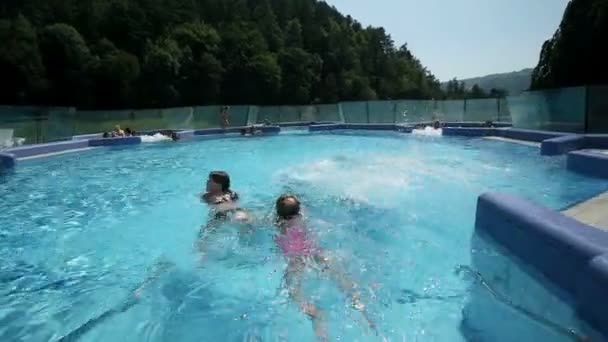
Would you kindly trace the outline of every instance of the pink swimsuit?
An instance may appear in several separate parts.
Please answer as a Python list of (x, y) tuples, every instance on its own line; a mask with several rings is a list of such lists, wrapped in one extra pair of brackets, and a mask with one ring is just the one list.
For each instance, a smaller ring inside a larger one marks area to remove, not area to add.
[(287, 228), (286, 233), (276, 237), (275, 241), (282, 250), (285, 256), (289, 257), (308, 256), (312, 256), (316, 248), (313, 243), (309, 240), (305, 231), (300, 225), (296, 225)]

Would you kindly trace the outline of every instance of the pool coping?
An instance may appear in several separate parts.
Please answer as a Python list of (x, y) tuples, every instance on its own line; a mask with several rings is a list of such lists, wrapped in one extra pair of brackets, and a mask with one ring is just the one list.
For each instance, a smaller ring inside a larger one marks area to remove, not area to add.
[(564, 210), (562, 210), (562, 213), (579, 221), (586, 224), (603, 230), (608, 232), (608, 210), (601, 210), (601, 208), (599, 207), (608, 208), (608, 191), (606, 191), (589, 199), (582, 201), (570, 206)]

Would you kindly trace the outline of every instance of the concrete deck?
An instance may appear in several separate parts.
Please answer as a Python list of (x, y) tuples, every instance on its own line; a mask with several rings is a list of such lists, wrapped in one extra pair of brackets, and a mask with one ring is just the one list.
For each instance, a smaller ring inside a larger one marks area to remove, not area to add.
[(534, 142), (521, 140), (507, 138), (494, 136), (488, 136), (483, 138), (493, 140), (506, 142), (519, 144), (534, 147), (540, 148), (541, 144), (541, 143)]
[(586, 201), (576, 205), (564, 211), (562, 213), (586, 224), (608, 231), (608, 192), (601, 194)]

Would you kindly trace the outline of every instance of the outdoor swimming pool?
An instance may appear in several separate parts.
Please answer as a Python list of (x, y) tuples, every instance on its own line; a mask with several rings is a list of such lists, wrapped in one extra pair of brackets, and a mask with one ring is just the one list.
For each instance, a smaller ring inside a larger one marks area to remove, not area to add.
[[(209, 139), (173, 144), (102, 149), (20, 163), (18, 170), (0, 177), (0, 259), (0, 340), (54, 341), (107, 310), (122, 305), (132, 289), (144, 280), (159, 259), (176, 265), (150, 284), (138, 303), (95, 323), (79, 341), (314, 341), (310, 321), (289, 300), (282, 281), (285, 262), (273, 242), (272, 214), (274, 201), (283, 191), (299, 194), (317, 241), (337, 258), (362, 290), (362, 297), (382, 336), (392, 341), (411, 340), (456, 341), (475, 338), (463, 323), (463, 312), (474, 291), (481, 291), (472, 275), (471, 248), (477, 195), (492, 190), (511, 192), (557, 210), (607, 190), (608, 182), (566, 172), (563, 157), (540, 157), (534, 147), (480, 139), (444, 138), (381, 133), (300, 134), (296, 133), (270, 137)], [(207, 220), (207, 209), (197, 198), (210, 170), (228, 170), (243, 203), (257, 218), (255, 232), (243, 233), (228, 225), (216, 235), (202, 268), (193, 253), (194, 238)], [(331, 282), (310, 272), (304, 286), (310, 297), (327, 312), (331, 340), (373, 341), (382, 339), (366, 329), (363, 319)], [(512, 328), (531, 340), (541, 337), (551, 340), (569, 339), (522, 316)], [(501, 306), (490, 295), (485, 306)], [(496, 325), (504, 324), (505, 315), (495, 315)]]

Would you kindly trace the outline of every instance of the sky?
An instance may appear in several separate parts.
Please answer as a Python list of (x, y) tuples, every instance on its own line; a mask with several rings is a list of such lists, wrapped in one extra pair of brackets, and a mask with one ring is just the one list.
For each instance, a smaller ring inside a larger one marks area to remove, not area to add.
[(381, 26), (390, 34), (397, 48), (406, 42), (410, 50), (439, 80), (444, 81), (454, 78), (462, 79), (496, 73), (515, 71), (536, 66), (543, 42), (552, 37), (560, 22), (565, 8), (569, 0), (324, 0), (345, 15), (349, 14), (364, 25)]

